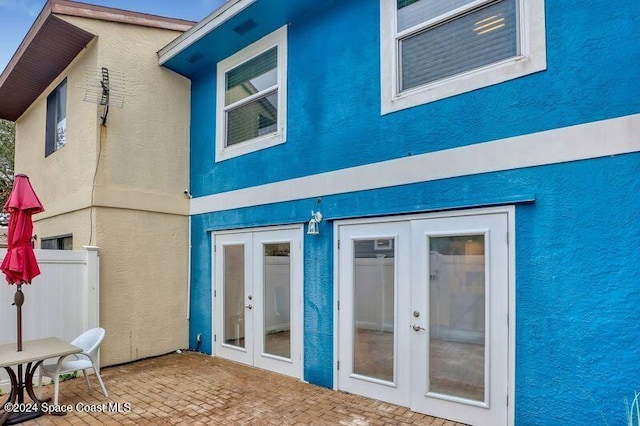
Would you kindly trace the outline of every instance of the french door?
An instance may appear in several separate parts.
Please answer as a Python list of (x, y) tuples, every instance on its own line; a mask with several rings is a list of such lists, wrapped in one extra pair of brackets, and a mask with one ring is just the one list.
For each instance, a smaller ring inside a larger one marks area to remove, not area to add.
[(339, 249), (338, 260), (339, 298), (338, 389), (409, 407), (415, 411), (475, 425), (507, 426), (508, 422), (509, 356), (509, 330), (508, 326), (509, 286), (508, 213), (489, 213), (362, 223), (347, 222), (338, 226)]
[(302, 340), (302, 255), (301, 251), (302, 227), (261, 231), (214, 234), (214, 326), (215, 354), (231, 360), (299, 378), (302, 376), (301, 362)]

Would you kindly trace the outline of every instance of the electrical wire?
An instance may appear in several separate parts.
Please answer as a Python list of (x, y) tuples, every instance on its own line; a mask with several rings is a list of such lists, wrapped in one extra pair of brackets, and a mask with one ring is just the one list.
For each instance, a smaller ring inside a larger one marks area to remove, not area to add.
[(95, 191), (98, 171), (101, 158), (102, 146), (102, 142), (103, 136), (106, 131), (106, 125), (101, 124), (100, 129), (100, 136), (98, 140), (98, 154), (95, 168), (93, 177), (91, 197), (90, 214), (90, 232), (89, 245), (92, 246), (93, 244), (93, 219), (95, 199)]

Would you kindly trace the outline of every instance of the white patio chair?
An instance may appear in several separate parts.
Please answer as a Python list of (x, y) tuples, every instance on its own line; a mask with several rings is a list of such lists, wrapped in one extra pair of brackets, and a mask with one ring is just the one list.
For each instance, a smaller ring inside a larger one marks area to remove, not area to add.
[(102, 328), (94, 328), (86, 331), (72, 341), (71, 344), (82, 348), (83, 352), (76, 354), (71, 354), (76, 358), (74, 360), (64, 361), (68, 356), (60, 357), (56, 364), (40, 365), (39, 388), (39, 395), (41, 398), (42, 388), (42, 377), (45, 376), (52, 378), (54, 382), (54, 405), (58, 405), (59, 383), (59, 379), (60, 375), (76, 372), (81, 370), (83, 374), (88, 390), (92, 390), (88, 377), (86, 369), (93, 369), (101, 387), (103, 395), (108, 398), (108, 393), (101, 378), (97, 361), (97, 353), (102, 342), (105, 336), (105, 330)]

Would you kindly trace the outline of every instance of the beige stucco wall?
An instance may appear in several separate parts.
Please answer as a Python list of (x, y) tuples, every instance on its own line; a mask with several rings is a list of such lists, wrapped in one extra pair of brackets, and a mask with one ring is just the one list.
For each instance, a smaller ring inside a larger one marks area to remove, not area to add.
[(78, 246), (76, 242), (89, 241), (91, 229), (91, 219), (90, 217), (91, 209), (87, 208), (75, 211), (40, 220), (38, 218), (39, 214), (34, 216), (34, 220), (38, 220), (36, 228), (34, 226), (34, 232), (37, 237), (36, 247), (40, 247), (42, 237), (48, 237), (73, 234), (74, 249), (78, 250), (82, 249), (82, 246)]
[(101, 323), (107, 331), (101, 362), (106, 365), (119, 363), (164, 353), (187, 346), (188, 329), (187, 310), (187, 299), (188, 237), (185, 231), (185, 222), (182, 216), (140, 211), (98, 208), (96, 212), (98, 239), (100, 250), (101, 288), (100, 295)]
[[(86, 66), (95, 66), (98, 56), (97, 48), (93, 42), (45, 91), (16, 122), (15, 172), (27, 174), (45, 208), (46, 212), (39, 215), (40, 219), (88, 207), (91, 203), (91, 187), (96, 164), (98, 131), (96, 105), (83, 102), (84, 90), (78, 87), (84, 80), (84, 70)], [(47, 96), (67, 77), (67, 142), (64, 147), (45, 158), (46, 108)], [(71, 233), (74, 229), (68, 229), (59, 234)], [(77, 241), (82, 245), (87, 245), (89, 241)]]
[(188, 187), (188, 152), (190, 97), (190, 84), (188, 79), (159, 66), (156, 52), (177, 36), (176, 32), (82, 18), (62, 17), (67, 21), (92, 33), (100, 35), (97, 42), (98, 52), (98, 66), (104, 66), (114, 72), (123, 73), (125, 80), (125, 100), (122, 108), (111, 108), (102, 140), (103, 148), (96, 186), (96, 205), (113, 205), (126, 200), (128, 208), (188, 214), (188, 203), (182, 191)]
[[(98, 36), (23, 115), (16, 123), (16, 171), (29, 175), (46, 211), (36, 216), (34, 230), (39, 238), (73, 233), (74, 250), (86, 245), (100, 246), (100, 305), (101, 325), (108, 331), (101, 353), (101, 363), (106, 366), (164, 353), (187, 346), (188, 230), (188, 201), (182, 192), (188, 187), (188, 155), (190, 84), (187, 79), (158, 66), (156, 52), (180, 34), (173, 31), (73, 17), (59, 17)], [(122, 108), (111, 107), (106, 127), (100, 127), (101, 107), (83, 101), (86, 66), (107, 68), (125, 75), (125, 100)], [(67, 145), (45, 158), (46, 97), (66, 76), (67, 80)]]

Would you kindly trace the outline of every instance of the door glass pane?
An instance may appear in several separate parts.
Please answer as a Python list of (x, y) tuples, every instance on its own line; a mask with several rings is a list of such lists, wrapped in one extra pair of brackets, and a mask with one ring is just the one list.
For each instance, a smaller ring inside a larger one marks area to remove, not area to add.
[(485, 386), (485, 295), (486, 290), (485, 275), (485, 235), (473, 235), (471, 236), (435, 237), (429, 239), (429, 275), (430, 284), (429, 300), (430, 312), (429, 371), (430, 391), (484, 402)]
[(290, 274), (291, 269), (290, 254), (290, 243), (264, 244), (264, 353), (286, 358), (291, 358), (291, 339), (290, 335), (291, 325), (290, 293), (291, 289)]
[(425, 84), (459, 74), (513, 57), (518, 56), (517, 17), (515, 0), (505, 0), (477, 10), (450, 21), (404, 38), (400, 41), (401, 69), (401, 90), (407, 90)]
[(395, 242), (393, 238), (354, 241), (354, 343), (353, 373), (390, 382), (394, 382), (394, 360), (395, 356), (394, 345), (395, 314), (394, 310)]
[(228, 245), (224, 247), (223, 263), (224, 271), (224, 343), (245, 349), (245, 309), (244, 305), (245, 297), (245, 275), (244, 270), (245, 260), (244, 245)]

